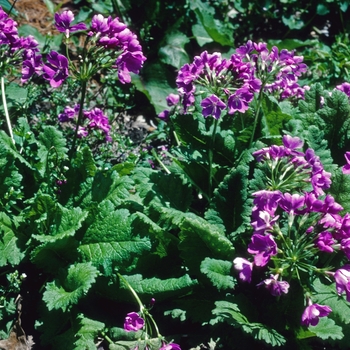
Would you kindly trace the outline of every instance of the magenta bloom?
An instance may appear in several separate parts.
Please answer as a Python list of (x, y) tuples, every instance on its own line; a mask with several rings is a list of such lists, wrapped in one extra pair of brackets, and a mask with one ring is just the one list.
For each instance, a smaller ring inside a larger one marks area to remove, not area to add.
[(324, 232), (319, 233), (318, 238), (315, 243), (319, 250), (322, 251), (326, 252), (331, 253), (333, 252), (333, 248), (332, 246), (334, 243), (334, 241), (331, 233), (327, 231), (322, 231)]
[(221, 112), (225, 107), (226, 109), (226, 104), (222, 101), (215, 95), (211, 95), (211, 96), (206, 98), (202, 100), (201, 105), (203, 108), (202, 113), (204, 117), (207, 117), (211, 115), (216, 119), (219, 119)]
[(169, 110), (165, 110), (163, 111), (158, 114), (158, 118), (164, 121), (165, 122), (167, 122), (169, 119), (170, 112)]
[(98, 108), (95, 108), (90, 111), (84, 111), (84, 116), (90, 120), (90, 122), (88, 125), (89, 128), (94, 129), (99, 129), (103, 131), (105, 133), (107, 141), (111, 141), (111, 137), (109, 133), (111, 127), (109, 123), (108, 116), (104, 115), (102, 110)]
[(178, 344), (174, 343), (168, 343), (170, 344), (165, 344), (158, 350), (181, 350), (180, 346)]
[(344, 154), (347, 164), (342, 167), (342, 170), (343, 174), (350, 174), (350, 152), (346, 152), (345, 155)]
[(131, 72), (138, 74), (146, 58), (141, 51), (132, 52), (126, 51), (118, 57), (115, 63), (114, 67), (118, 69), (118, 78), (122, 84), (129, 83), (131, 82), (131, 78), (130, 73)]
[(61, 14), (55, 13), (55, 25), (58, 31), (65, 33), (66, 37), (68, 38), (70, 32), (74, 32), (80, 30), (85, 30), (87, 29), (86, 25), (82, 22), (71, 26), (71, 24), (74, 20), (74, 16), (73, 12), (68, 10), (69, 11), (63, 11)]
[(175, 105), (179, 102), (180, 96), (177, 94), (170, 93), (166, 98), (167, 104), (170, 107)]
[(52, 51), (48, 54), (47, 59), (48, 63), (45, 65), (43, 65), (43, 72), (44, 70), (43, 78), (50, 81), (50, 85), (55, 88), (59, 87), (68, 76), (69, 75), (68, 66), (68, 59), (64, 56), (60, 54), (55, 51)]
[(232, 114), (237, 111), (244, 113), (248, 110), (249, 104), (252, 100), (254, 96), (254, 94), (250, 92), (248, 88), (244, 87), (240, 89), (238, 89), (233, 95), (229, 96), (228, 100), (229, 114)]
[(259, 286), (264, 284), (266, 288), (270, 291), (271, 295), (276, 296), (280, 296), (282, 293), (287, 294), (290, 286), (288, 282), (284, 281), (279, 281), (277, 280), (278, 276), (271, 275), (269, 279), (266, 279), (257, 285)]
[(138, 315), (139, 314), (135, 312), (131, 312), (130, 314), (129, 312), (125, 318), (124, 325), (124, 330), (128, 332), (133, 331), (137, 331), (143, 328), (145, 323), (143, 318)]
[(301, 322), (302, 325), (307, 326), (315, 326), (318, 324), (320, 316), (321, 317), (325, 317), (329, 315), (329, 313), (333, 310), (328, 306), (324, 305), (314, 304), (310, 301), (309, 300), (309, 304), (304, 311), (302, 315)]
[(248, 252), (255, 255), (254, 258), (254, 262), (256, 266), (265, 266), (269, 261), (271, 256), (277, 254), (277, 246), (271, 234), (264, 235), (260, 234), (253, 234), (252, 239), (251, 237), (252, 242), (248, 246)]
[(350, 266), (348, 265), (347, 265), (337, 270), (334, 275), (336, 286), (337, 293), (340, 295), (344, 293), (345, 291), (346, 295), (346, 299), (349, 303), (350, 301)]
[(251, 281), (252, 271), (253, 267), (253, 263), (243, 258), (238, 257), (233, 260), (234, 267), (238, 272), (239, 270), (239, 277), (243, 282), (247, 282), (250, 283)]

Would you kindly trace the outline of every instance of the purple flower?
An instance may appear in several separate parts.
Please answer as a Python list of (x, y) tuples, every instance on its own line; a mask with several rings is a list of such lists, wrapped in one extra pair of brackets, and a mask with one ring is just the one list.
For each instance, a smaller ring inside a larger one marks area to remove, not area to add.
[(292, 195), (289, 193), (284, 193), (281, 198), (281, 199), (279, 203), (280, 207), (288, 213), (294, 215), (296, 209), (297, 209), (303, 206), (305, 202), (305, 197), (296, 193)]
[(64, 56), (60, 54), (55, 51), (51, 51), (47, 57), (48, 63), (45, 65), (43, 65), (43, 72), (44, 70), (43, 78), (50, 81), (50, 85), (55, 88), (59, 87), (68, 76), (69, 75), (68, 66), (68, 59)]
[(345, 254), (350, 261), (350, 237), (348, 238), (342, 239), (341, 242), (341, 249)]
[(277, 246), (271, 234), (264, 235), (258, 234), (254, 234), (251, 238), (252, 242), (248, 246), (248, 252), (255, 255), (254, 258), (254, 262), (256, 266), (265, 266), (269, 261), (271, 256), (277, 254)]
[(158, 118), (164, 121), (165, 122), (167, 122), (169, 119), (170, 112), (169, 110), (165, 110), (163, 111), (158, 114)]
[(124, 325), (124, 330), (128, 332), (133, 331), (137, 331), (143, 328), (145, 322), (143, 318), (138, 315), (139, 314), (135, 312), (131, 312), (130, 314), (129, 312), (125, 318)]
[(280, 296), (282, 293), (287, 294), (290, 286), (288, 282), (284, 281), (277, 281), (278, 275), (271, 275), (269, 279), (265, 279), (265, 280), (258, 284), (258, 286), (260, 286), (264, 284), (269, 291), (270, 291), (271, 295), (276, 296)]
[(229, 109), (228, 114), (232, 114), (237, 111), (242, 112), (240, 113), (245, 113), (249, 106), (249, 104), (252, 100), (254, 96), (254, 94), (250, 92), (248, 88), (244, 87), (240, 89), (239, 89), (233, 94), (229, 96), (228, 101), (228, 105)]
[(302, 315), (301, 322), (302, 325), (307, 326), (316, 326), (319, 322), (319, 318), (328, 316), (329, 314), (332, 310), (329, 306), (316, 304), (312, 304), (311, 300), (309, 300), (309, 304), (305, 309)]
[(167, 105), (170, 107), (175, 105), (179, 102), (180, 96), (177, 94), (170, 93), (166, 98)]
[(74, 15), (72, 11), (68, 10), (69, 11), (63, 11), (61, 14), (55, 13), (55, 25), (58, 31), (65, 33), (66, 37), (68, 38), (70, 32), (74, 32), (80, 30), (86, 30), (87, 28), (85, 24), (81, 22), (75, 25), (69, 25), (73, 22), (74, 18)]
[(215, 119), (219, 119), (221, 112), (225, 107), (226, 109), (226, 104), (222, 101), (215, 95), (211, 95), (211, 96), (206, 98), (202, 100), (201, 105), (203, 108), (202, 113), (204, 117), (209, 117), (207, 116), (212, 115)]
[(165, 344), (158, 350), (181, 350), (180, 346), (178, 344), (174, 343), (168, 343), (170, 344)]
[(88, 120), (89, 118), (90, 122), (88, 125), (89, 128), (94, 129), (99, 129), (103, 131), (105, 133), (107, 142), (108, 141), (112, 140), (111, 139), (109, 132), (111, 127), (109, 123), (108, 116), (104, 115), (102, 110), (98, 108), (95, 108), (90, 111), (84, 111), (84, 115)]
[(334, 243), (334, 241), (331, 233), (327, 231), (322, 231), (324, 232), (319, 233), (318, 237), (315, 243), (315, 244), (318, 248), (321, 251), (331, 253), (333, 252), (333, 248), (332, 246)]
[(130, 83), (131, 79), (130, 72), (137, 74), (142, 67), (143, 63), (146, 59), (143, 55), (141, 51), (133, 52), (126, 51), (118, 57), (115, 63), (114, 67), (118, 69), (118, 77), (121, 83), (125, 84), (126, 83)]
[(347, 164), (342, 167), (342, 170), (343, 174), (350, 174), (350, 152), (346, 152), (345, 155), (344, 154)]
[(334, 273), (334, 277), (336, 284), (336, 289), (338, 294), (340, 295), (344, 293), (345, 291), (347, 301), (350, 302), (350, 267), (349, 265), (345, 265)]
[(350, 84), (346, 82), (345, 82), (341, 84), (336, 86), (336, 89), (341, 91), (345, 93), (349, 98), (350, 96)]
[(76, 117), (79, 111), (81, 105), (77, 104), (73, 108), (69, 106), (66, 106), (63, 113), (60, 113), (58, 116), (58, 120), (61, 122), (67, 122), (73, 119), (74, 119), (75, 115)]
[(21, 82), (24, 83), (28, 81), (33, 75), (34, 73), (38, 74), (41, 70), (41, 65), (42, 61), (41, 59), (42, 55), (36, 55), (34, 51), (32, 49), (32, 54), (30, 57), (29, 51), (29, 49), (27, 53), (28, 57), (28, 58), (23, 61), (22, 66), (22, 75)]
[(243, 258), (238, 257), (233, 260), (234, 267), (238, 272), (239, 270), (239, 277), (243, 282), (247, 282), (250, 283), (251, 281), (252, 271), (253, 267), (253, 263)]

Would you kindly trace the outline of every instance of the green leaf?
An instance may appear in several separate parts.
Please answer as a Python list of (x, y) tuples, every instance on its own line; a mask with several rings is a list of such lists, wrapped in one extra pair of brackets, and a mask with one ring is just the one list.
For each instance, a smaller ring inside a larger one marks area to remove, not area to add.
[(230, 240), (226, 237), (224, 233), (219, 227), (209, 223), (205, 220), (194, 214), (190, 213), (183, 220), (180, 225), (181, 232), (189, 234), (198, 235), (205, 244), (210, 250), (212, 252), (212, 256), (219, 259), (221, 258), (225, 259), (229, 259), (233, 258), (234, 248)]
[(232, 270), (232, 265), (233, 265), (231, 261), (227, 261), (208, 258), (205, 258), (202, 262), (200, 268), (201, 272), (205, 274), (210, 280), (214, 286), (218, 288), (219, 292), (222, 289), (234, 289), (236, 282), (231, 274)]
[(294, 29), (298, 29), (296, 30), (303, 28), (305, 24), (304, 23), (297, 15), (293, 14), (288, 18), (284, 16), (282, 16), (282, 20), (285, 25), (289, 27), (289, 29), (293, 30)]
[(338, 340), (342, 339), (344, 335), (342, 331), (342, 327), (339, 326), (335, 324), (335, 323), (332, 319), (325, 317), (319, 319), (319, 323), (315, 326), (310, 326), (309, 329), (312, 332), (318, 337), (324, 340), (329, 339)]
[(97, 336), (103, 331), (105, 326), (104, 323), (90, 319), (85, 317), (82, 314), (78, 316), (79, 328), (78, 332), (75, 334), (78, 339), (74, 344), (75, 346), (75, 350), (96, 350), (96, 346)]
[(340, 204), (343, 208), (344, 212), (350, 212), (350, 176), (342, 173), (342, 172), (341, 168), (340, 168), (333, 172), (332, 177), (332, 184), (330, 189), (330, 193), (334, 198), (336, 202)]
[(53, 282), (47, 283), (45, 292), (43, 294), (43, 299), (49, 310), (60, 309), (63, 311), (69, 310), (72, 305), (77, 304), (79, 300), (88, 292), (98, 275), (98, 270), (89, 262), (87, 263), (79, 263), (75, 265), (71, 265), (68, 270), (65, 278), (61, 279), (57, 279)]
[(216, 308), (211, 312), (218, 316), (209, 322), (213, 325), (219, 322), (226, 322), (231, 325), (237, 328), (241, 328), (244, 332), (252, 335), (255, 339), (264, 341), (267, 344), (274, 346), (280, 346), (286, 344), (286, 339), (280, 334), (275, 330), (260, 323), (250, 323), (246, 317), (240, 312), (238, 305), (228, 301), (215, 301)]
[(114, 210), (114, 206), (111, 202), (106, 200), (99, 205), (97, 212), (94, 216), (94, 220), (89, 226), (82, 240), (79, 250), (82, 256), (85, 261), (90, 261), (96, 266), (103, 266), (104, 272), (108, 275), (112, 273), (112, 265), (117, 265), (126, 267), (130, 265), (133, 259), (143, 254), (151, 249), (151, 244), (148, 237), (141, 238), (132, 234), (131, 224), (133, 219), (129, 216), (129, 211), (125, 209)]
[(161, 61), (166, 64), (173, 66), (178, 69), (182, 67), (185, 64), (189, 62), (189, 57), (184, 47), (190, 41), (187, 36), (180, 32), (176, 31), (177, 32), (172, 32), (165, 36), (165, 45), (159, 49), (159, 56)]
[[(185, 275), (177, 278), (162, 279), (156, 278), (144, 278), (139, 274), (130, 276), (124, 275), (125, 280), (128, 282), (139, 296), (141, 295), (145, 299), (153, 297), (160, 301), (166, 299), (176, 296), (189, 294), (188, 293), (199, 283), (195, 280), (191, 279), (189, 275)], [(125, 286), (126, 290), (128, 288)]]
[(13, 101), (14, 101), (19, 104), (24, 104), (26, 101), (28, 94), (28, 89), (21, 86), (15, 83), (10, 83), (6, 88), (6, 93), (8, 100)]
[[(250, 217), (252, 204), (252, 200), (249, 195), (248, 190), (248, 183), (249, 167), (246, 165), (240, 165), (236, 168), (232, 168), (215, 190), (210, 205), (211, 211), (212, 209), (210, 222), (214, 224), (214, 214), (216, 211), (216, 216), (220, 218), (223, 222), (227, 232), (243, 232), (250, 224)], [(250, 155), (248, 162), (253, 159)], [(207, 213), (205, 218), (209, 219)]]
[(1, 237), (0, 244), (0, 267), (10, 264), (13, 266), (18, 265), (24, 256), (24, 252), (20, 248), (18, 245), (18, 238), (15, 233), (16, 229), (10, 218), (4, 213), (0, 212), (0, 233)]
[(7, 0), (0, 0), (0, 6), (7, 12), (9, 12), (12, 8), (12, 10), (11, 14), (12, 13), (17, 16), (18, 14), (17, 10), (14, 7), (13, 9), (13, 4), (12, 4)]
[(216, 42), (224, 46), (231, 46), (234, 44), (233, 35), (233, 30), (228, 24), (218, 20), (214, 19), (214, 15), (215, 11), (210, 5), (199, 0), (195, 0), (190, 3), (191, 8), (195, 13), (198, 21), (205, 29), (210, 37)]
[(330, 306), (332, 310), (332, 314), (336, 315), (343, 323), (348, 324), (350, 323), (350, 305), (343, 296), (339, 296), (336, 291), (335, 282), (330, 285), (323, 284), (318, 278), (314, 280), (313, 286), (317, 294), (313, 295), (313, 301), (318, 303), (318, 304)]
[(168, 108), (166, 101), (166, 98), (169, 94), (174, 92), (173, 83), (173, 78), (172, 73), (169, 68), (162, 64), (157, 63), (155, 64), (145, 64), (142, 73), (143, 71), (142, 77), (138, 75), (132, 75), (132, 81), (137, 89), (139, 91), (145, 94), (155, 109), (156, 115)]
[(267, 137), (274, 135), (280, 136), (282, 130), (286, 122), (288, 122), (292, 117), (282, 112), (281, 109), (276, 101), (271, 97), (263, 94), (262, 103), (262, 108), (265, 119), (264, 120), (266, 124), (264, 130), (266, 138)]
[(192, 27), (192, 32), (200, 47), (204, 46), (205, 44), (213, 42), (213, 39), (209, 36), (207, 31), (205, 29), (202, 24), (194, 24)]

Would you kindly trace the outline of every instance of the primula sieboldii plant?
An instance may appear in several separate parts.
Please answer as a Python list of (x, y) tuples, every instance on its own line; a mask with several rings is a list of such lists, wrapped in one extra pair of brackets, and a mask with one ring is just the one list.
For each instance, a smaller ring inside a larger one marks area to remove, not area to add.
[[(57, 30), (65, 34), (66, 54), (55, 51), (48, 52), (43, 62), (37, 42), (32, 36), (24, 37), (18, 37), (17, 24), (0, 8), (0, 71), (2, 82), (2, 93), (4, 97), (3, 77), (8, 70), (21, 66), (22, 77), (20, 82), (25, 83), (35, 74), (40, 75), (49, 82), (52, 88), (59, 88), (69, 76), (79, 82), (81, 87), (81, 99), (75, 106), (67, 106), (57, 119), (63, 123), (68, 121), (76, 123), (72, 147), (73, 151), (77, 137), (86, 137), (91, 130), (101, 130), (107, 142), (111, 140), (109, 123), (108, 118), (101, 109), (83, 110), (88, 83), (96, 73), (107, 73), (111, 71), (117, 72), (119, 81), (123, 84), (132, 82), (130, 73), (138, 74), (146, 59), (142, 52), (141, 46), (135, 34), (130, 31), (124, 23), (120, 22), (118, 18), (106, 17), (99, 14), (93, 16), (90, 26), (84, 23), (73, 24), (75, 19), (73, 12), (68, 10), (55, 14), (55, 23)], [(69, 53), (70, 37), (77, 32), (85, 38), (84, 49), (73, 59)], [(8, 117), (8, 128), (13, 141), (12, 130)]]
[(246, 44), (236, 49), (235, 53), (228, 59), (222, 57), (221, 53), (216, 52), (211, 54), (205, 51), (199, 56), (195, 57), (193, 63), (185, 64), (179, 71), (176, 81), (184, 112), (190, 111), (198, 95), (202, 96), (201, 106), (203, 117), (213, 116), (216, 120), (220, 118), (222, 112), (226, 110), (229, 115), (238, 112), (245, 113), (253, 99), (254, 94), (267, 91), (275, 95), (280, 99), (291, 97), (303, 97), (304, 89), (298, 85), (298, 77), (307, 71), (307, 67), (303, 62), (303, 57), (294, 55), (294, 51), (283, 50), (279, 51), (275, 45), (269, 52), (266, 43), (254, 43), (249, 40)]
[[(264, 287), (274, 296), (278, 297), (284, 294), (293, 293), (290, 284), (292, 280), (297, 280), (304, 292), (307, 307), (301, 316), (301, 324), (306, 326), (317, 325), (320, 317), (328, 316), (332, 310), (329, 306), (312, 303), (313, 294), (310, 285), (310, 278), (322, 275), (329, 279), (334, 280), (336, 285), (336, 290), (339, 295), (345, 293), (347, 301), (350, 301), (350, 265), (346, 265), (334, 272), (325, 262), (331, 259), (323, 259), (327, 255), (341, 254), (350, 260), (350, 214), (340, 215), (343, 208), (333, 197), (325, 192), (331, 185), (331, 174), (325, 171), (320, 159), (310, 147), (303, 152), (303, 141), (297, 137), (286, 135), (283, 139), (283, 145), (279, 146), (275, 145), (258, 150), (253, 154), (259, 164), (259, 177), (263, 179), (265, 187), (253, 193), (254, 201), (251, 219), (251, 225), (253, 232), (247, 250), (251, 258), (238, 257), (234, 259), (234, 266), (239, 274), (239, 279), (243, 282), (251, 283), (254, 270), (265, 271), (266, 278), (256, 285), (260, 288)], [(346, 164), (343, 168), (343, 174), (350, 173)]]

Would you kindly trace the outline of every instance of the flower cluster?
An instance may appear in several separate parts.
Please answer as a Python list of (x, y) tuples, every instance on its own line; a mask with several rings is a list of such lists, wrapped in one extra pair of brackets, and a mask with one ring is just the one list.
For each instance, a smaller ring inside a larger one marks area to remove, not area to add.
[(97, 45), (101, 46), (106, 49), (120, 50), (121, 53), (116, 60), (113, 67), (117, 69), (120, 82), (125, 83), (130, 83), (131, 79), (130, 72), (138, 74), (143, 64), (146, 59), (142, 52), (142, 49), (137, 39), (136, 35), (129, 30), (124, 23), (120, 22), (118, 18), (114, 18), (110, 17), (106, 18), (101, 15), (95, 15), (92, 19), (89, 35), (94, 37), (97, 41)]
[[(104, 115), (102, 110), (98, 108), (94, 108), (89, 111), (83, 111), (84, 121), (85, 119), (85, 125), (78, 125), (78, 137), (81, 138), (86, 137), (89, 133), (89, 131), (94, 129), (101, 130), (105, 135), (105, 141), (111, 141), (110, 130), (111, 127), (109, 123), (108, 116)], [(72, 122), (76, 122), (80, 109), (80, 105), (76, 104), (73, 108), (69, 106), (65, 107), (64, 112), (58, 115), (58, 119), (61, 123)]]
[(41, 70), (41, 55), (39, 54), (38, 43), (33, 36), (30, 35), (26, 37), (19, 37), (17, 27), (17, 23), (6, 14), (0, 6), (0, 71), (8, 68), (8, 65), (18, 65), (22, 63), (22, 76), (21, 80), (23, 83), (28, 81), (33, 75), (35, 73), (39, 74)]
[[(336, 283), (336, 289), (339, 295), (346, 293), (347, 300), (350, 301), (350, 266), (346, 265), (335, 272), (331, 272), (329, 266), (318, 266), (322, 254), (341, 252), (350, 260), (350, 214), (339, 215), (343, 209), (331, 195), (324, 193), (331, 186), (330, 173), (326, 172), (319, 158), (310, 147), (303, 153), (303, 141), (296, 137), (283, 136), (283, 145), (279, 146), (275, 145), (261, 149), (254, 154), (266, 176), (265, 188), (253, 193), (254, 198), (251, 225), (254, 230), (247, 250), (253, 257), (253, 262), (238, 256), (234, 261), (234, 267), (239, 273), (239, 278), (245, 282), (251, 282), (254, 268), (267, 268), (268, 277), (257, 286), (265, 286), (273, 296), (278, 296), (289, 293), (289, 284), (286, 280), (297, 279), (305, 292), (308, 305), (303, 314), (302, 319), (302, 325), (317, 325), (319, 317), (327, 316), (331, 311), (330, 307), (317, 304), (313, 304), (306, 285), (308, 276), (318, 273), (333, 277)], [(345, 172), (349, 169), (345, 165)]]
[(270, 52), (265, 43), (255, 43), (249, 41), (244, 45), (239, 47), (229, 59), (222, 58), (221, 53), (210, 54), (206, 51), (195, 57), (193, 63), (184, 65), (179, 71), (176, 82), (185, 113), (194, 104), (196, 95), (202, 95), (201, 103), (203, 116), (206, 117), (210, 115), (219, 120), (222, 111), (227, 110), (229, 114), (233, 114), (237, 111), (242, 113), (246, 112), (255, 94), (265, 90), (278, 95), (282, 99), (293, 96), (303, 97), (305, 90), (298, 85), (298, 77), (308, 69), (303, 62), (303, 57), (294, 55), (294, 51), (283, 50), (279, 52), (278, 48), (274, 46)]

